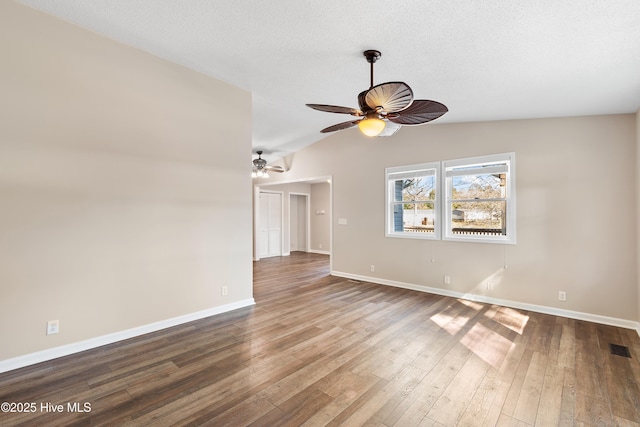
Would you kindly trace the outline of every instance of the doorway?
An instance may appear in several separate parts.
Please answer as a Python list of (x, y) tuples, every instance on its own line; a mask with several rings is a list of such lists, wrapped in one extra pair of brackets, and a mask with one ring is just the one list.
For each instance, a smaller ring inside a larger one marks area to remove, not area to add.
[[(331, 176), (327, 176), (279, 182), (254, 183), (254, 226), (254, 260), (258, 262), (261, 258), (291, 255), (291, 251), (295, 251), (324, 254), (330, 256), (330, 265), (332, 269), (331, 252), (333, 235), (332, 220), (332, 181)], [(291, 204), (296, 204), (293, 217), (300, 218), (306, 209), (307, 223), (298, 220), (294, 227), (291, 223)], [(265, 194), (280, 194), (280, 203), (274, 199), (269, 202), (264, 201)], [(271, 212), (271, 225), (268, 221), (269, 211), (274, 209), (273, 203), (280, 208), (279, 216)], [(302, 198), (297, 197), (291, 198), (291, 194), (306, 197), (306, 208), (302, 208)], [(291, 228), (297, 235), (296, 239), (291, 239)], [(306, 226), (306, 230), (301, 231), (302, 224)], [(306, 241), (301, 241), (301, 237), (306, 235)], [(274, 216), (281, 218), (273, 221)], [(280, 230), (276, 229), (279, 224)]]

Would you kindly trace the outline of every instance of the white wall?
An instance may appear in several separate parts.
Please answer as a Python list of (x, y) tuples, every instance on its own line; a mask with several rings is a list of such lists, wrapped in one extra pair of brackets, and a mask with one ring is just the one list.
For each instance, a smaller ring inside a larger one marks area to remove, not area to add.
[[(252, 301), (251, 236), (251, 182), (247, 163), (251, 157), (251, 99), (249, 93), (117, 43), (15, 3), (0, 1), (0, 118), (0, 325), (0, 362), (15, 358), (208, 310)], [(47, 320), (60, 320), (60, 334), (47, 336), (45, 330)], [(221, 285), (229, 288), (228, 296), (221, 296)]]
[[(636, 211), (636, 168), (637, 120), (635, 114), (455, 124), (433, 123), (416, 127), (405, 127), (392, 137), (370, 140), (353, 129), (339, 132), (297, 153), (287, 179), (333, 175), (333, 272), (362, 276), (461, 293), (467, 293), (516, 302), (629, 320), (638, 320), (637, 226)], [(517, 159), (517, 245), (503, 245), (385, 238), (384, 229), (384, 168), (388, 167), (515, 151)], [(567, 291), (567, 302), (558, 301), (558, 290)], [(485, 289), (488, 278), (497, 284), (492, 292)], [(443, 285), (443, 275), (451, 276), (451, 285)], [(348, 225), (337, 225), (338, 218), (348, 219)], [(370, 264), (376, 265), (375, 273), (370, 272)]]

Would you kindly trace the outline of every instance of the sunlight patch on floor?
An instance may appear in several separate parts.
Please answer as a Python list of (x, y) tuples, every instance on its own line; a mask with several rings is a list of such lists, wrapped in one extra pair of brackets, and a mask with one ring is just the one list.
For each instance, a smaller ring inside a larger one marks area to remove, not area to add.
[(477, 322), (465, 335), (460, 341), (466, 347), (483, 360), (498, 370), (506, 356), (514, 344), (508, 339), (496, 332)]
[(505, 327), (521, 335), (529, 320), (529, 316), (511, 308), (493, 305), (485, 314), (485, 316)]
[(457, 315), (453, 316), (442, 313), (437, 313), (430, 318), (432, 321), (452, 335), (457, 334), (465, 325), (468, 322), (469, 318), (468, 316), (461, 316)]

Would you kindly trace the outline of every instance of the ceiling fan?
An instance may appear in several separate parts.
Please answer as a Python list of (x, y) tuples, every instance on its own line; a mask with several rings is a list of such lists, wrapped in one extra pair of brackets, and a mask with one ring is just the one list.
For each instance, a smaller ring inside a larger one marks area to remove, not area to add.
[(268, 171), (280, 173), (286, 172), (283, 168), (279, 166), (268, 166), (267, 161), (261, 158), (263, 151), (256, 151), (258, 158), (252, 161), (253, 165), (252, 176), (253, 178), (260, 177), (268, 178)]
[(357, 96), (360, 109), (320, 104), (305, 104), (310, 108), (321, 111), (344, 114), (349, 114), (359, 119), (353, 120), (333, 125), (321, 130), (322, 134), (350, 128), (357, 125), (362, 133), (368, 136), (389, 136), (395, 133), (402, 125), (420, 125), (438, 118), (447, 112), (448, 108), (439, 102), (427, 100), (414, 100), (412, 89), (405, 82), (388, 82), (374, 86), (373, 75), (374, 64), (381, 56), (381, 52), (374, 50), (367, 50), (363, 52), (371, 70), (370, 88), (362, 92)]

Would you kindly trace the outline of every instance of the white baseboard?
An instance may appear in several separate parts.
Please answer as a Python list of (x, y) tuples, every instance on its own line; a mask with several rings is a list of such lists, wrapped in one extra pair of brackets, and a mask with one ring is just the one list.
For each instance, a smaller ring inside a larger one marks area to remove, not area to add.
[(93, 338), (79, 342), (49, 349), (13, 358), (0, 361), (0, 373), (20, 368), (42, 362), (65, 356), (127, 339), (175, 326), (208, 317), (245, 307), (250, 306), (255, 304), (255, 300), (251, 298), (233, 303), (153, 323), (122, 331)]
[(330, 251), (319, 250), (315, 250), (311, 249), (307, 252), (312, 253), (326, 255), (330, 255)]
[(637, 331), (640, 337), (640, 322), (581, 312), (560, 309), (553, 307), (542, 306), (514, 301), (492, 298), (486, 296), (459, 292), (395, 281), (366, 276), (358, 275), (336, 271), (331, 271), (331, 275), (339, 277), (378, 284), (423, 292), (463, 299), (473, 301), (503, 306), (507, 307), (563, 317), (630, 329)]

